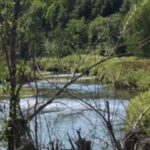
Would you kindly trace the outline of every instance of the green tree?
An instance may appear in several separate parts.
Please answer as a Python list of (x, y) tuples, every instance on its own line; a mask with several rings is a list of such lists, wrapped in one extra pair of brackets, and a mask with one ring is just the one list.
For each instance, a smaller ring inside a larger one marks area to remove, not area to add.
[(70, 13), (73, 7), (74, 3), (75, 0), (70, 1), (68, 0), (60, 0), (55, 1), (51, 0), (53, 1), (49, 4), (48, 3), (48, 8), (47, 6), (45, 17), (47, 21), (49, 24), (51, 30), (52, 30), (58, 27), (64, 27), (66, 24), (69, 18)]
[(91, 21), (89, 25), (89, 41), (91, 46), (93, 45), (94, 47), (92, 48), (96, 48), (102, 55), (108, 55), (113, 54), (115, 53), (114, 48), (116, 45), (118, 41), (120, 35), (119, 34), (120, 30), (119, 26), (121, 22), (121, 15), (117, 14), (109, 17), (104, 17), (98, 16), (100, 17), (95, 18), (95, 20)]
[(92, 15), (93, 17), (97, 17), (98, 15), (105, 16), (109, 16), (117, 12), (119, 12), (123, 2), (123, 0), (94, 0), (92, 11)]
[[(18, 86), (18, 74), (17, 65), (18, 61), (17, 58), (17, 53), (18, 53), (20, 49), (20, 44), (22, 40), (23, 42), (22, 36), (22, 32), (23, 34), (26, 30), (27, 32), (26, 27), (24, 24), (26, 21), (26, 16), (27, 16), (26, 12), (28, 12), (31, 1), (28, 1), (15, 0), (11, 1), (0, 1), (1, 12), (0, 15), (1, 20), (0, 25), (0, 30), (1, 34), (0, 39), (0, 44), (1, 42), (3, 52), (4, 52), (7, 63), (8, 71), (9, 71), (10, 87), (9, 91), (10, 91), (9, 112), (8, 128), (7, 132), (8, 142), (8, 149), (11, 150), (15, 150), (16, 148), (20, 148), (22, 145), (21, 137), (23, 136), (26, 139), (30, 138), (27, 134), (27, 122), (23, 116), (20, 110), (20, 90), (22, 85), (22, 81)], [(25, 147), (24, 145), (24, 149), (35, 149), (34, 144), (33, 146), (30, 142), (30, 148), (26, 145)], [(21, 76), (25, 73), (20, 70), (20, 74)], [(23, 36), (24, 40), (27, 40), (24, 38)]]
[(150, 46), (149, 40), (150, 34), (150, 27), (149, 29), (150, 23), (150, 19), (149, 15), (150, 11), (150, 1), (146, 0), (142, 1), (139, 1), (135, 4), (133, 6), (127, 16), (125, 21), (128, 20), (128, 22), (124, 36), (128, 44), (128, 50), (132, 52), (137, 55), (137, 54), (139, 55), (150, 56), (150, 50), (149, 52)]
[(84, 20), (85, 19), (79, 19), (81, 20), (75, 19), (71, 19), (67, 24), (65, 30), (65, 31), (67, 38), (67, 46), (68, 44), (70, 48), (75, 51), (80, 51), (78, 50), (83, 49), (85, 48), (88, 41), (87, 30), (87, 26)]
[(92, 0), (76, 0), (75, 3), (75, 4), (71, 13), (71, 18), (76, 18), (77, 19), (84, 18), (86, 20), (90, 20), (91, 18), (91, 13), (92, 7), (91, 7), (93, 3)]

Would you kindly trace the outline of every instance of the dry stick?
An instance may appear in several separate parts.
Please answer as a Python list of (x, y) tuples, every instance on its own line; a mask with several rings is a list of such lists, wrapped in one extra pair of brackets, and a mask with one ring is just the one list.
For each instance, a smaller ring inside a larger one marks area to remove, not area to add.
[[(101, 109), (102, 110), (98, 110), (93, 106), (86, 102), (82, 99), (80, 99), (80, 101), (85, 103), (87, 105), (93, 110), (100, 115), (103, 121), (104, 121), (104, 125), (108, 130), (109, 131), (111, 136), (110, 137), (112, 141), (112, 143), (115, 143), (114, 148), (115, 146), (119, 148), (117, 149), (122, 149), (120, 148), (120, 144), (119, 146), (117, 140), (115, 137), (112, 126), (110, 118), (110, 113), (109, 104), (107, 101), (107, 110), (105, 111)], [(104, 115), (103, 117), (103, 114), (99, 112), (102, 112), (100, 111), (105, 112), (108, 114), (108, 118), (106, 119)], [(70, 93), (68, 94), (74, 97), (74, 98), (78, 98), (78, 99), (80, 98)], [(59, 86), (58, 88), (60, 89)]]
[[(38, 88), (36, 79), (35, 64), (36, 64), (35, 59), (36, 55), (35, 57), (36, 53), (35, 55), (35, 48), (33, 43), (33, 68), (34, 66), (33, 70), (34, 78), (35, 88), (36, 86), (35, 90), (36, 96), (35, 100), (34, 111), (36, 112), (37, 107), (38, 103), (38, 97), (39, 93), (38, 92)], [(38, 128), (37, 115), (35, 115), (35, 119), (34, 123), (35, 123), (34, 127), (35, 133), (35, 139), (36, 147), (38, 147)]]
[(110, 112), (108, 100), (106, 103), (107, 111), (107, 118), (105, 118), (105, 117), (99, 110), (95, 109), (95, 107), (91, 105), (84, 101), (84, 103), (94, 110), (97, 114), (99, 114), (103, 121), (105, 126), (108, 130), (110, 134), (110, 138), (111, 138), (113, 144), (116, 144), (113, 146), (116, 146), (118, 150), (121, 150), (121, 148), (114, 134), (113, 128), (110, 118)]
[[(114, 57), (115, 56), (110, 56), (112, 57), (108, 57), (99, 61), (95, 64), (91, 66), (88, 68), (78, 76), (73, 78), (72, 80), (65, 85), (64, 86), (61, 90), (60, 88), (59, 91), (55, 94), (53, 98), (52, 98), (47, 102), (44, 104), (40, 106), (39, 107), (32, 115), (30, 115), (28, 119), (30, 120), (44, 108), (55, 100), (57, 96), (59, 96), (69, 85), (73, 83), (81, 77), (88, 71), (92, 69), (94, 67)], [(102, 119), (105, 123), (105, 125), (110, 133), (111, 134), (111, 138), (113, 142), (113, 144), (114, 142), (118, 150), (119, 150), (121, 149), (119, 144), (118, 146), (118, 143), (115, 137), (114, 133), (112, 129), (112, 125), (111, 124), (110, 119), (108, 120), (96, 109), (92, 106), (86, 103), (89, 106), (96, 112), (100, 115)], [(110, 110), (108, 113), (108, 118), (110, 118)]]
[(110, 137), (115, 148), (116, 146), (118, 150), (121, 150), (121, 148), (114, 134), (113, 128), (110, 118), (110, 113), (109, 104), (107, 100), (106, 105), (107, 110), (106, 110), (107, 115), (107, 119), (101, 112), (101, 111), (104, 112), (106, 112), (102, 110), (97, 110), (95, 107), (88, 103), (89, 102), (84, 101), (84, 103), (88, 106), (98, 114), (99, 114), (99, 115), (102, 119), (104, 126), (106, 127), (110, 134)]
[[(86, 74), (86, 72), (90, 70), (96, 66), (106, 61), (106, 60), (110, 60), (108, 59), (112, 58), (112, 56), (109, 57), (105, 59), (101, 59), (103, 60), (99, 61), (91, 66), (81, 73), (82, 74), (76, 77), (73, 77), (72, 80), (65, 85), (64, 86), (64, 87), (57, 92), (54, 96), (53, 98), (52, 98), (44, 104), (40, 106), (38, 106), (40, 107), (36, 109), (38, 110), (34, 110), (36, 111), (27, 118), (30, 120), (36, 116), (40, 111), (48, 105), (54, 101), (52, 100), (56, 100), (54, 99), (59, 96), (68, 86), (77, 80), (85, 74)], [(131, 15), (126, 23), (126, 25), (125, 25), (123, 30), (122, 33), (124, 32), (127, 26), (133, 15), (136, 11), (136, 8), (134, 12), (132, 15)], [(118, 142), (117, 141), (115, 142), (117, 147), (118, 147), (119, 150), (120, 148), (120, 146), (118, 146)], [(106, 118), (103, 118), (105, 117), (101, 115), (102, 118), (107, 122)], [(119, 42), (118, 42), (116, 46), (120, 45), (119, 44)], [(110, 130), (111, 135), (113, 133), (111, 133), (112, 131)], [(112, 138), (114, 138), (113, 134), (112, 136)]]
[(36, 114), (38, 114), (41, 110), (42, 112), (42, 109), (46, 107), (48, 105), (53, 102), (54, 99), (55, 101), (56, 97), (58, 97), (68, 86), (76, 81), (85, 74), (86, 74), (86, 72), (90, 70), (96, 66), (114, 57), (115, 56), (111, 56), (106, 58), (105, 58), (92, 65), (89, 67), (78, 76), (77, 76), (73, 78), (72, 79), (72, 80), (65, 84), (62, 89), (61, 89), (49, 100), (44, 104), (40, 106), (39, 105), (39, 109), (38, 107), (37, 110), (32, 114), (28, 117), (28, 120), (30, 120), (34, 118)]
[[(110, 134), (110, 137), (114, 146), (114, 149), (116, 146), (118, 150), (121, 150), (121, 147), (116, 138), (114, 133), (113, 128), (110, 117), (111, 111), (110, 113), (109, 103), (110, 102), (106, 101), (106, 109), (108, 110), (97, 109), (93, 106), (87, 102), (80, 98), (79, 98), (76, 96), (70, 93), (69, 94), (75, 98), (77, 98), (82, 102), (84, 103), (92, 109), (90, 110), (94, 110), (97, 114), (99, 114), (102, 119), (104, 123), (103, 123), (104, 125), (108, 130)], [(105, 118), (105, 117), (101, 112), (107, 113), (107, 118)]]
[[(112, 58), (116, 56), (111, 56), (110, 54), (110, 56), (106, 58), (101, 60), (94, 64), (89, 67), (78, 76), (71, 79), (73, 80), (69, 81), (65, 86), (64, 84), (64, 87), (57, 92), (54, 96), (55, 97), (53, 97), (48, 101), (44, 104), (40, 106), (39, 107), (35, 112), (28, 117), (29, 121), (30, 120), (35, 117), (36, 113), (37, 114), (44, 108), (48, 105), (54, 101), (52, 100), (56, 100), (54, 99), (59, 96), (68, 86), (76, 81), (90, 70), (96, 66), (106, 61), (107, 60), (111, 59)], [(130, 16), (125, 25), (121, 33), (123, 33), (126, 29), (130, 21), (135, 13), (137, 9), (135, 9), (134, 13)], [(121, 36), (120, 36), (115, 48), (117, 48), (119, 45), (119, 41), (120, 43)], [(124, 55), (118, 55), (121, 56), (126, 56)]]
[(130, 136), (131, 135), (133, 135), (131, 134), (135, 132), (138, 125), (144, 116), (147, 112), (148, 111), (150, 110), (150, 105), (148, 105), (145, 109), (139, 116), (133, 126), (132, 131), (124, 140), (124, 142), (126, 142)]

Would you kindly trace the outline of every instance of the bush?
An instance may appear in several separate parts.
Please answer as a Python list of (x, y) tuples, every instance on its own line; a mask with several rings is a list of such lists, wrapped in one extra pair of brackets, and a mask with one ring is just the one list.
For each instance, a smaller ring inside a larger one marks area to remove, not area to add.
[[(127, 129), (131, 128), (132, 126), (133, 128), (134, 123), (137, 122), (138, 119), (142, 112), (143, 113), (150, 105), (150, 90), (149, 90), (146, 92), (140, 93), (139, 95), (132, 99), (130, 103), (128, 104), (127, 111), (126, 121), (127, 125)], [(137, 129), (138, 130), (142, 131), (142, 132), (150, 135), (150, 127), (149, 129), (150, 123), (150, 109), (148, 109), (145, 113), (143, 117), (140, 120), (138, 124)]]
[(90, 74), (92, 75), (96, 75), (102, 83), (111, 83), (115, 85), (117, 87), (122, 87), (133, 88), (137, 90), (144, 91), (150, 88), (150, 69), (149, 64), (150, 62), (147, 60), (141, 59), (143, 60), (137, 60), (137, 58), (135, 57), (124, 57), (120, 58), (114, 58), (105, 62), (99, 66), (93, 68)]

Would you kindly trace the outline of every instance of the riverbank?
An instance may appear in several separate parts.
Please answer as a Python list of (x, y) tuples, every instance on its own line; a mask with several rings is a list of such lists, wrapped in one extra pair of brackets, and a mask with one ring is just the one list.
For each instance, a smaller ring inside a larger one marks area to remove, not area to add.
[[(87, 76), (92, 76), (96, 77), (97, 81), (97, 82), (105, 84), (112, 84), (117, 88), (124, 88), (128, 89), (132, 91), (145, 91), (149, 89), (150, 87), (150, 59), (145, 58), (131, 57), (116, 57), (101, 63), (102, 64), (96, 66), (92, 69), (88, 71), (87, 72)], [(55, 74), (66, 73), (79, 73), (84, 71), (90, 66), (103, 59), (104, 57), (97, 55), (85, 55), (81, 54), (83, 55), (72, 55), (65, 57), (64, 57), (59, 60), (55, 58), (38, 58), (37, 62), (38, 62), (39, 69), (42, 71), (47, 71)]]
[[(131, 57), (114, 57), (96, 66), (90, 70), (88, 70), (84, 76), (79, 78), (78, 81), (81, 82), (91, 82), (91, 81), (95, 83), (108, 85), (110, 84), (114, 86), (115, 88), (120, 89), (126, 89), (130, 91), (130, 92), (134, 92), (147, 91), (150, 87), (150, 59), (145, 58)], [(48, 82), (53, 83), (66, 83), (70, 81), (72, 77), (78, 76), (90, 66), (103, 59), (105, 58), (99, 55), (88, 55), (80, 54), (82, 55), (73, 54), (68, 56), (67, 56), (60, 59), (47, 57), (38, 57), (37, 59), (37, 63), (38, 69), (36, 72), (36, 79), (39, 80), (48, 80)], [(21, 66), (25, 71), (23, 77), (17, 79), (20, 84), (20, 81), (24, 83), (30, 82), (34, 80), (34, 75), (32, 67), (32, 61), (29, 60), (26, 64), (22, 67), (22, 65), (18, 66), (19, 69)], [(1, 93), (7, 91), (8, 84), (7, 83), (7, 78), (9, 82), (8, 73), (5, 69), (3, 72), (0, 72), (1, 82), (2, 85), (4, 85), (2, 90), (1, 88)], [(3, 63), (3, 67), (6, 66)]]
[[(82, 99), (99, 99), (97, 98), (104, 99), (112, 99), (129, 100), (134, 97), (136, 93), (128, 91), (129, 90), (123, 89), (116, 89), (113, 85), (109, 84), (111, 85), (105, 84), (107, 85), (100, 84), (93, 80), (93, 81), (88, 78), (88, 81), (86, 77), (83, 77), (82, 80), (78, 80), (78, 81), (71, 84), (56, 98), (73, 98), (75, 95), (75, 98)], [(32, 97), (36, 96), (41, 97), (45, 97), (50, 98), (55, 96), (56, 92), (64, 87), (69, 81), (69, 80), (60, 79), (56, 80), (50, 79), (51, 80), (39, 80), (35, 82), (32, 82), (24, 84), (20, 91), (20, 98), (27, 97)], [(9, 92), (6, 91), (6, 92), (0, 94), (0, 99), (8, 99), (9, 97)]]
[(64, 74), (52, 74), (51, 72), (45, 71), (46, 72), (41, 72), (40, 75), (41, 75), (41, 79), (43, 79), (43, 78), (47, 80), (48, 82), (53, 83), (67, 83), (71, 81), (72, 79), (77, 78), (78, 78), (77, 81), (84, 82), (88, 81), (92, 81), (96, 80), (96, 76), (84, 76), (84, 75), (79, 78), (77, 77), (81, 75), (81, 73), (72, 73), (68, 74), (70, 73), (66, 74), (68, 73)]

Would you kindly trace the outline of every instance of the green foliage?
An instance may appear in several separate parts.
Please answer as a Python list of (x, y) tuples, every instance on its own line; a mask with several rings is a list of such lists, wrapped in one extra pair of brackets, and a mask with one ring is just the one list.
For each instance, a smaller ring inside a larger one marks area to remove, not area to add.
[(87, 27), (86, 23), (83, 18), (79, 20), (77, 19), (73, 19), (69, 21), (63, 31), (61, 28), (56, 28), (53, 32), (53, 39), (51, 40), (47, 40), (45, 43), (45, 47), (46, 51), (48, 51), (54, 56), (59, 57), (63, 57), (72, 53), (76, 52), (80, 52), (81, 48), (82, 50), (86, 48), (88, 40), (87, 31)]
[(75, 0), (75, 4), (72, 10), (71, 14), (71, 18), (75, 18), (79, 19), (80, 18), (84, 18), (86, 20), (90, 20), (92, 16), (91, 17), (91, 13), (92, 7), (90, 6), (92, 6), (94, 2), (91, 1), (93, 0)]
[[(113, 84), (115, 86), (119, 88), (127, 88), (142, 91), (144, 91), (150, 88), (150, 61), (145, 59), (140, 59), (140, 60), (136, 57), (125, 57), (119, 58), (115, 57), (115, 58), (109, 60), (103, 63), (99, 66), (99, 65), (93, 68), (88, 74), (96, 76), (100, 82)], [(94, 64), (104, 58), (105, 57), (103, 57), (99, 55), (94, 55), (80, 54), (82, 55), (77, 54), (73, 54), (62, 58), (61, 59), (57, 58), (38, 58), (37, 64), (38, 63), (40, 69), (44, 71), (53, 71), (54, 68), (60, 69), (69, 73), (76, 72), (81, 72), (85, 70), (90, 66)]]
[(100, 53), (104, 55), (108, 55), (114, 53), (114, 46), (115, 48), (117, 41), (118, 43), (119, 34), (119, 30), (120, 30), (119, 26), (121, 22), (121, 18), (122, 16), (118, 14), (116, 14), (109, 17), (102, 17), (100, 16), (98, 17), (89, 24), (89, 38), (90, 44), (99, 49)]
[(47, 10), (45, 15), (45, 19), (46, 19), (50, 26), (50, 28), (51, 30), (57, 28), (57, 27), (61, 27), (63, 28), (66, 24), (67, 23), (70, 16), (70, 14), (73, 8), (75, 1), (76, 0), (69, 1), (71, 0), (52, 0), (52, 2), (50, 3), (48, 3)]
[(79, 49), (83, 49), (85, 47), (85, 43), (86, 45), (88, 40), (87, 37), (87, 26), (84, 20), (85, 19), (75, 20), (77, 19), (73, 19), (71, 20), (70, 20), (66, 26), (65, 31), (67, 38), (67, 42), (69, 43), (67, 43), (71, 48), (71, 49), (75, 50)]
[(99, 66), (96, 67), (92, 70), (91, 75), (96, 75), (102, 83), (110, 83), (114, 84), (117, 87), (121, 87), (134, 88), (137, 90), (144, 91), (150, 88), (150, 74), (149, 61), (147, 60), (135, 60), (138, 58), (132, 57), (125, 57), (120, 59), (118, 58), (114, 58), (104, 63), (99, 67)]
[[(142, 118), (139, 121), (137, 126), (137, 130), (139, 130), (146, 134), (150, 135), (150, 127), (149, 129), (150, 123), (150, 109), (146, 109), (150, 106), (150, 90), (149, 90), (146, 92), (140, 93), (139, 95), (132, 99), (130, 103), (128, 104), (126, 120), (128, 130), (129, 129), (132, 127), (133, 127), (134, 123), (137, 122), (138, 119), (142, 113), (144, 113)], [(145, 111), (146, 110), (148, 111)]]
[(59, 66), (59, 62), (58, 59), (53, 57), (54, 58), (44, 57), (40, 58), (42, 57), (38, 57), (37, 59), (37, 63), (40, 70), (44, 71), (48, 71), (52, 69), (53, 68), (57, 68), (55, 67)]
[(119, 11), (119, 9), (121, 6), (123, 1), (121, 0), (76, 0), (75, 5), (71, 13), (72, 15), (72, 17), (79, 18), (85, 17), (84, 18), (84, 19), (89, 20), (91, 20), (99, 16), (109, 16)]
[(109, 16), (117, 12), (118, 12), (122, 5), (123, 1), (124, 0), (95, 0), (94, 6), (93, 9), (93, 15), (96, 14), (98, 14), (102, 16)]
[(149, 29), (150, 23), (150, 19), (149, 15), (150, 11), (150, 1), (148, 0), (144, 0), (142, 1), (138, 1), (137, 4), (133, 5), (133, 6), (129, 13), (128, 13), (127, 17), (125, 21), (128, 20), (127, 29), (124, 36), (127, 42), (129, 51), (131, 51), (136, 54), (147, 56), (149, 56), (150, 54), (150, 50), (149, 52), (150, 46), (149, 42), (150, 32), (150, 27)]
[(8, 128), (8, 118), (3, 118), (2, 120), (1, 118), (0, 127), (0, 136), (1, 142), (1, 146), (6, 147), (7, 147), (7, 142), (8, 134), (7, 136)]
[(140, 70), (136, 71), (130, 70), (126, 75), (126, 79), (128, 80), (130, 85), (131, 85), (139, 90), (147, 90), (150, 86), (150, 72), (148, 71)]
[(54, 29), (57, 24), (57, 18), (59, 11), (60, 7), (59, 9), (59, 5), (57, 1), (56, 0), (56, 4), (55, 2), (50, 5), (47, 11), (46, 17), (47, 19), (50, 23), (50, 28), (53, 29)]
[[(88, 48), (89, 39), (88, 38), (88, 26), (92, 22), (96, 22), (96, 17), (100, 16), (110, 16), (110, 20), (106, 17), (106, 19), (103, 18), (101, 22), (105, 20), (109, 20), (108, 24), (111, 24), (110, 30), (105, 39), (105, 41), (108, 40), (108, 42), (103, 42), (104, 48), (107, 44), (109, 49), (114, 45), (114, 41), (115, 37), (110, 33), (113, 29), (116, 33), (116, 29), (115, 24), (117, 24), (118, 17), (111, 17), (112, 14), (119, 12), (119, 8), (120, 8), (122, 4), (122, 0), (78, 0), (51, 0), (47, 1), (41, 0), (32, 0), (34, 1), (21, 2), (21, 7), (20, 11), (21, 11), (18, 21), (19, 26), (17, 30), (18, 40), (17, 48), (19, 56), (24, 59), (28, 59), (33, 55), (33, 51), (37, 56), (41, 55), (45, 55), (47, 53), (54, 55), (58, 55), (59, 53), (59, 57), (67, 56), (76, 51), (81, 51)], [(11, 25), (10, 15), (12, 11), (13, 6), (13, 2), (8, 2), (5, 7), (2, 7), (1, 9), (2, 15), (3, 13)], [(106, 31), (108, 30), (108, 26), (104, 27), (107, 23), (106, 24), (100, 23), (98, 24), (98, 18), (97, 20), (97, 25), (100, 25), (104, 26), (102, 28)], [(7, 27), (5, 32), (9, 31)], [(8, 26), (6, 23), (5, 26)], [(3, 20), (3, 18), (0, 19)]]
[(8, 90), (8, 85), (7, 81), (9, 78), (7, 65), (6, 67), (5, 57), (4, 54), (0, 52), (0, 83), (1, 85), (0, 89), (0, 93), (2, 93)]
[[(117, 37), (113, 36), (118, 32), (119, 15), (111, 15), (117, 13), (118, 13), (123, 1), (121, 0), (59, 0), (51, 0), (47, 1), (41, 0), (34, 0), (32, 1), (21, 1), (21, 5), (20, 14), (18, 21), (17, 36), (18, 41), (17, 48), (19, 56), (24, 59), (28, 59), (33, 55), (33, 50), (37, 56), (41, 55), (45, 55), (47, 53), (54, 55), (59, 55), (61, 57), (68, 55), (77, 51), (81, 51), (88, 48), (89, 44), (93, 38), (97, 36), (94, 30), (94, 23), (96, 28), (100, 25), (102, 29), (106, 34), (102, 43), (97, 46), (104, 50), (108, 44), (107, 50), (113, 47)], [(5, 6), (1, 5), (1, 13), (8, 20), (8, 24), (5, 22), (5, 31), (8, 32), (11, 25), (11, 14), (13, 7), (13, 2), (8, 1)], [(0, 17), (0, 21), (4, 23), (3, 17)], [(89, 32), (90, 34), (88, 37), (88, 26), (90, 26)], [(106, 18), (99, 17), (101, 16), (106, 17)], [(98, 34), (101, 32), (100, 30)]]
[(45, 49), (47, 53), (49, 53), (50, 56), (52, 56), (56, 57), (61, 58), (72, 53), (73, 48), (71, 48), (68, 37), (66, 33), (67, 32), (62, 31), (61, 28), (56, 28), (53, 33), (53, 39), (51, 40), (45, 40)]
[[(60, 54), (60, 57), (68, 55), (77, 51), (86, 49), (88, 46), (88, 42), (91, 42), (92, 38), (98, 36), (93, 34), (98, 34), (102, 31), (101, 30), (97, 33), (91, 33), (94, 30), (94, 27), (102, 26), (103, 27), (98, 27), (105, 31), (106, 34), (104, 38), (104, 42), (103, 43), (98, 45), (100, 48), (105, 49), (107, 45), (108, 46), (106, 51), (110, 51), (107, 49), (112, 49), (118, 37), (117, 32), (119, 31), (118, 24), (121, 20), (121, 16), (117, 15), (111, 16), (113, 14), (120, 11), (119, 10), (123, 1), (121, 0), (118, 1), (114, 0), (113, 1), (109, 0), (71, 0), (73, 1), (65, 0), (52, 0), (51, 3), (47, 3), (45, 18), (46, 19), (49, 26), (49, 30), (48, 30), (50, 37), (49, 36), (47, 41), (46, 39), (45, 47), (46, 51), (48, 51), (48, 49), (51, 49), (51, 55), (52, 53), (52, 49), (54, 50), (54, 54)], [(88, 26), (90, 26), (89, 32), (90, 34), (88, 40)], [(110, 19), (109, 17), (103, 18), (98, 16), (110, 16)]]

